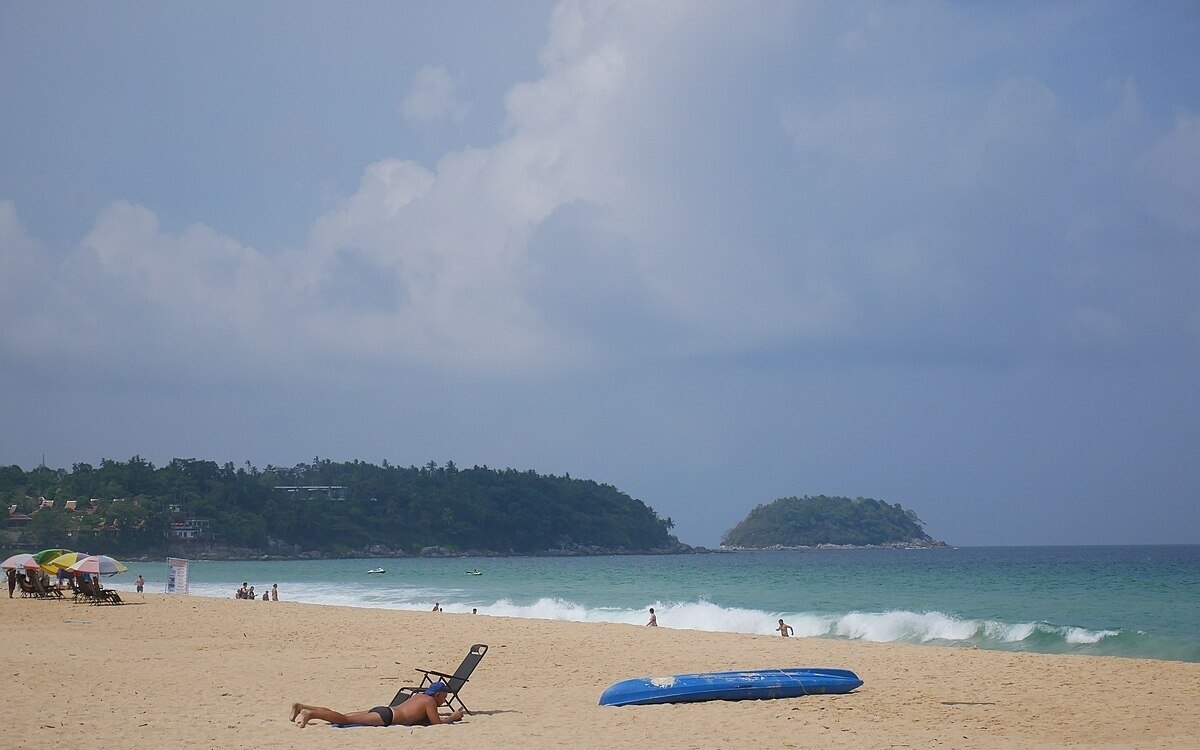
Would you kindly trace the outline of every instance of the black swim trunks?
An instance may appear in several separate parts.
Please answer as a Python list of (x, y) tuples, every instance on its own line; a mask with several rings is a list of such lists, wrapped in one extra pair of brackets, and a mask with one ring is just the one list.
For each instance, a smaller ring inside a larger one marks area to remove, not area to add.
[(391, 725), (394, 719), (392, 708), (385, 706), (378, 706), (369, 710), (379, 715), (383, 721), (382, 726), (387, 727)]

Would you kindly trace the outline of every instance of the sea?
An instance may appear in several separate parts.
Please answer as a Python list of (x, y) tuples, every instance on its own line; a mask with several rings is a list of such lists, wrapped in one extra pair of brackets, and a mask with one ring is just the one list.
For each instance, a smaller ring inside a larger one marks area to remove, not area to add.
[[(308, 561), (190, 561), (188, 568), (189, 595), (231, 598), (244, 581), (254, 586), (258, 595), (278, 583), (281, 599), (317, 604), (419, 611), (439, 606), (447, 612), (552, 620), (645, 624), (653, 606), (659, 627), (773, 635), (780, 618), (793, 627), (797, 636), (1059, 654), (1083, 654), (1200, 662), (1200, 545), (1164, 545), (769, 551), (655, 556), (382, 558)], [(129, 591), (137, 574), (145, 576), (147, 592), (166, 591), (166, 562), (133, 562), (128, 572), (105, 583)]]

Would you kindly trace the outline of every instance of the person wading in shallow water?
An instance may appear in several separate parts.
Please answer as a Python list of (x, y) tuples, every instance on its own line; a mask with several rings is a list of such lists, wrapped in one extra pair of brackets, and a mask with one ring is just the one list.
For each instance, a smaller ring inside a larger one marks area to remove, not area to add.
[(328, 708), (293, 702), (291, 709), (291, 720), (303, 729), (312, 720), (317, 719), (334, 724), (361, 725), (386, 727), (393, 725), (413, 726), (418, 725), (433, 725), (453, 723), (462, 719), (463, 710), (459, 709), (444, 718), (438, 712), (438, 707), (446, 702), (448, 694), (446, 683), (439, 681), (431, 684), (423, 693), (417, 694), (398, 704), (391, 706), (379, 706), (368, 710), (343, 713)]

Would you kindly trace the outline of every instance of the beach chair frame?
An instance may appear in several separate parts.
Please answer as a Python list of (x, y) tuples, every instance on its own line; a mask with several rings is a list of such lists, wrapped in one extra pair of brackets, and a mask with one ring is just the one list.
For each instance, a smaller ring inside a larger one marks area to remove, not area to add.
[(486, 644), (473, 644), (460, 665), (452, 675), (433, 670), (417, 669), (423, 676), (419, 685), (401, 687), (389, 705), (397, 705), (413, 695), (423, 691), (434, 682), (440, 680), (446, 683), (448, 696), (446, 705), (452, 708), (456, 701), (465, 713), (471, 713), (462, 700), (459, 694), (489, 648)]
[(35, 585), (29, 577), (24, 575), (18, 577), (18, 584), (22, 597), (38, 597), (40, 595)]

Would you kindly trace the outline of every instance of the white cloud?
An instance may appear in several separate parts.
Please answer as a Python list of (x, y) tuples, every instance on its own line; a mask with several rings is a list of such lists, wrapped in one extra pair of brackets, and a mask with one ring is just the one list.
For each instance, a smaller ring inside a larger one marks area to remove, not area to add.
[(1151, 211), (1166, 220), (1177, 229), (1195, 236), (1200, 232), (1200, 115), (1185, 112), (1176, 118), (1172, 131), (1160, 140), (1148, 154), (1145, 165), (1147, 188), (1145, 196)]
[(29, 236), (17, 213), (16, 206), (9, 200), (0, 200), (0, 315), (6, 323), (0, 327), (0, 359), (8, 355), (31, 359), (44, 358), (54, 351), (65, 332), (59, 317), (65, 300), (60, 288), (61, 282), (53, 270), (45, 249)]
[(985, 120), (989, 135), (998, 139), (1019, 140), (1039, 139), (1053, 128), (1057, 110), (1057, 97), (1044, 83), (1036, 79), (1027, 77), (1006, 79), (999, 84), (988, 100)]
[[(202, 224), (167, 232), (152, 208), (114, 201), (61, 270), (44, 258), (21, 229), (11, 205), (0, 204), (6, 277), (65, 285), (60, 310), (41, 317), (46, 331), (84, 347), (124, 341), (132, 331), (154, 343), (150, 349), (122, 345), (123, 356), (144, 358), (199, 349), (232, 368), (229, 351), (265, 367), (294, 366), (312, 351), (382, 369), (404, 364), (446, 371), (525, 373), (584, 366), (631, 339), (666, 352), (721, 353), (839, 341), (865, 349), (934, 337), (947, 347), (972, 347), (1013, 327), (1004, 301), (1022, 299), (1020, 336), (1052, 326), (1081, 341), (1117, 343), (1134, 324), (1076, 298), (1056, 302), (1040, 280), (1053, 268), (1086, 267), (1112, 274), (1105, 244), (1064, 260), (1072, 224), (1085, 225), (1062, 188), (1101, 172), (1095, 165), (1074, 165), (1070, 145), (1081, 126), (1054, 91), (1037, 76), (986, 76), (972, 86), (901, 80), (884, 87), (863, 74), (887, 65), (903, 40), (876, 13), (786, 24), (787, 6), (758, 14), (694, 3), (564, 2), (554, 11), (538, 77), (507, 90), (505, 131), (492, 146), (452, 150), (430, 167), (394, 157), (365, 166), (357, 190), (316, 218), (304, 246), (269, 255)], [(1194, 232), (1200, 150), (1196, 119), (1184, 117), (1145, 163), (1159, 189), (1156, 210)], [(400, 110), (415, 124), (461, 121), (468, 113), (446, 68), (419, 69)], [(1137, 125), (1136, 83), (1125, 80), (1123, 112)], [(813, 70), (828, 49), (847, 69)], [(1097, 129), (1090, 152), (1103, 154), (1105, 138), (1130, 137)], [(960, 50), (934, 40), (925, 51), (931, 59)], [(941, 35), (962, 20), (934, 10)], [(1087, 215), (1101, 214), (1125, 193), (1113, 193)], [(1127, 164), (1103, 164), (1103, 176), (1126, 174)], [(11, 309), (19, 283), (7, 282), (4, 303)], [(922, 27), (913, 11), (905, 22), (906, 34)], [(793, 148), (779, 148), (780, 126)], [(794, 47), (814, 55), (797, 63)]]
[(428, 66), (420, 69), (415, 75), (409, 92), (400, 104), (400, 112), (409, 123), (422, 125), (435, 124), (448, 121), (457, 123), (463, 121), (471, 108), (457, 98), (455, 81), (444, 67)]

